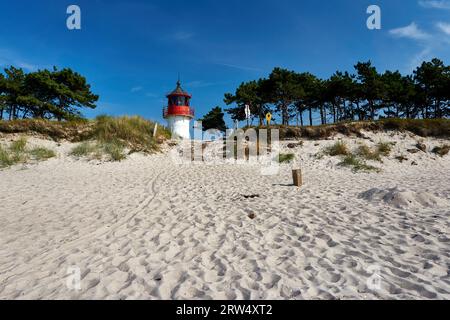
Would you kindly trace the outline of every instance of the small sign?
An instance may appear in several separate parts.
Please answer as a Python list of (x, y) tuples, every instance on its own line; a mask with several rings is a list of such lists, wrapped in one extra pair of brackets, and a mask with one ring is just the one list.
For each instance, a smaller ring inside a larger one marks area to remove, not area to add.
[(245, 107), (245, 113), (246, 119), (250, 119), (251, 115), (250, 106), (246, 104)]
[(266, 115), (267, 126), (268, 124), (269, 126), (271, 121), (272, 115), (269, 111)]

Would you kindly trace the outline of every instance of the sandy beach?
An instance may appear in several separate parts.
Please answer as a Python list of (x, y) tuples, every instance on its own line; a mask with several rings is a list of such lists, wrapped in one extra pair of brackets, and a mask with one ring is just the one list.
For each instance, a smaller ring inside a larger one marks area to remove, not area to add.
[[(283, 164), (277, 176), (262, 176), (258, 166), (242, 165), (175, 164), (167, 151), (150, 156), (137, 153), (120, 162), (106, 162), (77, 160), (67, 154), (73, 143), (61, 143), (33, 138), (30, 143), (44, 145), (57, 151), (57, 157), (44, 162), (18, 165), (0, 171), (0, 299), (450, 299), (450, 155), (440, 157), (430, 152), (431, 147), (445, 143), (435, 138), (420, 138), (408, 133), (365, 133), (366, 139), (337, 136), (330, 140), (304, 141), (303, 145), (291, 149), (283, 142), (283, 150), (296, 154), (294, 164)], [(320, 158), (316, 156), (322, 149), (339, 139), (354, 147), (362, 142), (370, 145), (382, 140), (395, 142), (391, 155), (374, 164), (381, 172), (353, 172), (337, 165), (339, 158), (327, 156)], [(80, 291), (66, 285), (73, 266), (79, 269), (81, 278)], [(292, 166), (302, 167), (304, 184), (300, 189), (292, 186)], [(409, 153), (419, 139), (427, 146), (427, 152)], [(368, 283), (376, 275), (379, 279), (379, 288), (369, 288)], [(395, 157), (400, 155), (408, 159), (401, 162)]]

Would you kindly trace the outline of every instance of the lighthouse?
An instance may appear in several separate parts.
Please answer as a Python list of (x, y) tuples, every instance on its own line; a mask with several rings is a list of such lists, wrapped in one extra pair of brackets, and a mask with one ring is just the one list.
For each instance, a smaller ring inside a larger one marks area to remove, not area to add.
[(190, 139), (190, 122), (194, 115), (194, 109), (190, 105), (190, 100), (192, 96), (181, 88), (180, 79), (177, 82), (177, 87), (170, 93), (166, 96), (168, 100), (168, 106), (163, 108), (163, 117), (168, 121), (168, 127), (172, 133), (172, 137), (179, 137), (183, 139)]

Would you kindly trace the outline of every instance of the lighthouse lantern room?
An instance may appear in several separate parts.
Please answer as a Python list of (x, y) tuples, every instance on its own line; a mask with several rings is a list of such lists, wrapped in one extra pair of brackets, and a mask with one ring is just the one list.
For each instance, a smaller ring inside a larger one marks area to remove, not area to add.
[(163, 117), (167, 120), (169, 129), (172, 133), (172, 137), (178, 137), (184, 139), (190, 139), (190, 122), (194, 115), (194, 109), (190, 105), (190, 100), (192, 96), (181, 88), (181, 84), (179, 80), (178, 80), (176, 88), (170, 93), (166, 96), (168, 99), (168, 106), (163, 108)]

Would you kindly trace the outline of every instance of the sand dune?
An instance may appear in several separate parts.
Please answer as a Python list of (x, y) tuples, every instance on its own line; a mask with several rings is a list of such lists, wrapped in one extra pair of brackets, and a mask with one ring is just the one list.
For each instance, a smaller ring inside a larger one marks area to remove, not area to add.
[[(0, 171), (0, 299), (309, 299), (450, 299), (450, 156), (440, 157), (428, 152), (407, 153), (419, 138), (405, 134), (366, 134), (366, 139), (340, 137), (353, 147), (362, 142), (373, 144), (379, 141), (396, 141), (392, 155), (375, 164), (383, 170), (378, 173), (353, 173), (348, 169), (337, 166), (339, 159), (330, 157), (317, 158), (316, 154), (334, 140), (308, 141), (292, 149), (283, 144), (284, 152), (296, 153), (295, 166), (302, 166), (305, 185), (299, 189), (291, 186), (291, 165), (283, 165), (278, 176), (261, 176), (259, 166), (239, 165), (175, 164), (168, 153), (147, 156), (135, 154), (121, 163), (102, 163), (71, 159), (67, 154), (72, 144), (35, 140), (31, 143), (44, 143), (58, 151), (58, 158), (37, 164), (20, 165)], [(81, 291), (66, 286), (71, 267), (80, 268)], [(431, 147), (443, 142), (425, 138), (424, 143)], [(394, 158), (402, 154), (409, 159), (401, 163)]]

